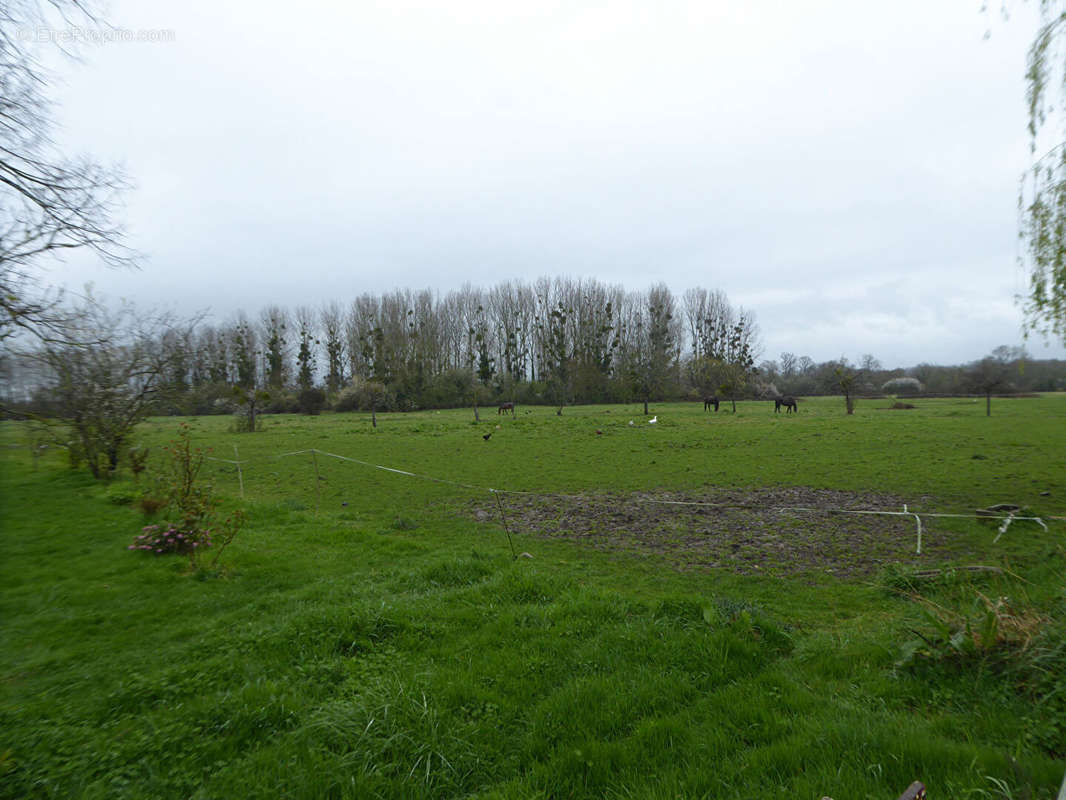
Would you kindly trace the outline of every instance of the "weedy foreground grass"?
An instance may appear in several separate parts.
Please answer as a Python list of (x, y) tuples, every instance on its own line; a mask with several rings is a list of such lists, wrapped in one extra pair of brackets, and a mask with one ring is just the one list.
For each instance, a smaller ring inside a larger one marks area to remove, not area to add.
[[(1014, 522), (1003, 532), (969, 518), (923, 518), (924, 553), (917, 555), (914, 520), (891, 516), (857, 570), (858, 538), (840, 540), (836, 514), (774, 515), (750, 506), (792, 491), (845, 504), (965, 513), (998, 502), (1013, 502), (1035, 516), (1066, 510), (1066, 396), (994, 401), (992, 418), (967, 400), (918, 401), (916, 410), (887, 410), (888, 401), (864, 402), (848, 418), (839, 399), (801, 401), (799, 415), (787, 418), (764, 403), (739, 403), (736, 415), (679, 404), (654, 406), (654, 427), (631, 406), (519, 409), (515, 419), (467, 410), (379, 416), (376, 430), (365, 414), (266, 418), (260, 434), (235, 434), (226, 418), (186, 419), (211, 458), (207, 476), (229, 505), (245, 507), (249, 520), (216, 574), (190, 573), (187, 560), (125, 550), (145, 522), (132, 502), (144, 488), (123, 477), (107, 487), (65, 467), (60, 452), (33, 461), (14, 423), (1, 426), (0, 643), (0, 797), (401, 798), (723, 798), (780, 797), (891, 798), (917, 777), (938, 797), (1055, 797), (1066, 756), (1066, 554), (1063, 521)], [(724, 497), (730, 509), (709, 507), (701, 525), (654, 500)], [(179, 421), (155, 418), (141, 427), (140, 440), (156, 454)], [(626, 541), (599, 511), (605, 500), (619, 511), (639, 506)], [(712, 567), (701, 546), (727, 537), (739, 547), (718, 547)], [(790, 569), (789, 543), (796, 552), (822, 553)]]

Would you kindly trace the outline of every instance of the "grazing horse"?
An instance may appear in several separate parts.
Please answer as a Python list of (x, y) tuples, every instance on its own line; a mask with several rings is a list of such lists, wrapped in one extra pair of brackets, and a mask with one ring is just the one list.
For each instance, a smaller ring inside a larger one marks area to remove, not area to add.
[(703, 398), (705, 412), (713, 405), (715, 411), (717, 412), (719, 408), (719, 398), (715, 395), (711, 395)]
[(511, 411), (513, 418), (516, 413), (515, 408), (515, 404), (512, 402), (506, 402), (500, 404), (498, 408), (498, 415), (499, 415), (507, 411)]
[(775, 413), (779, 412), (782, 406), (784, 406), (786, 410), (786, 414), (789, 413), (798, 411), (796, 399), (791, 396), (775, 397)]

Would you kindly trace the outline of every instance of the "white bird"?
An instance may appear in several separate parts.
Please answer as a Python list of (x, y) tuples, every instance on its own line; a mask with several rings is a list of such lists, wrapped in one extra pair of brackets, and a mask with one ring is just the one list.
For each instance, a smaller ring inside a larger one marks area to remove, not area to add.
[(657, 422), (657, 415), (650, 420), (649, 419), (649, 424), (656, 424)]
[(628, 422), (629, 426), (634, 426), (635, 423), (631, 420), (630, 419), (629, 424)]

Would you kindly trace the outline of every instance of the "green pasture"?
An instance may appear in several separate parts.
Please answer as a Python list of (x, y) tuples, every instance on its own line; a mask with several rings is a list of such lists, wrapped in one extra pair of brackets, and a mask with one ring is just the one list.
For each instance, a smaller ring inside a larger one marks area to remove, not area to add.
[[(520, 406), (514, 419), (483, 407), (478, 425), (471, 409), (380, 415), (378, 428), (371, 427), (369, 415), (265, 416), (262, 435), (235, 434), (227, 416), (186, 419), (214, 458), (249, 461), (242, 470), (248, 499), (314, 500), (314, 466), (310, 455), (288, 456), (284, 454), (313, 448), (426, 476), (497, 489), (552, 492), (682, 490), (716, 487), (791, 485), (896, 493), (925, 504), (955, 508), (1011, 500), (1025, 506), (1066, 509), (1066, 396), (1050, 395), (1037, 398), (993, 401), (993, 417), (985, 417), (984, 401), (970, 398), (923, 400), (913, 410), (890, 410), (886, 400), (860, 402), (854, 415), (845, 416), (841, 398), (803, 399), (798, 415), (774, 414), (772, 402), (739, 401), (735, 416), (725, 403), (719, 412), (703, 412), (700, 404), (658, 404), (648, 409), (658, 422), (650, 426), (639, 405), (570, 407), (559, 417), (552, 408)], [(370, 471), (325, 456), (319, 460), (321, 502), (352, 502), (345, 494), (359, 492), (364, 503), (377, 498), (395, 507), (399, 497), (416, 504), (456, 498), (455, 488), (423, 481), (399, 481), (394, 474)], [(159, 443), (174, 432), (178, 419), (158, 417), (143, 426), (143, 441)], [(236, 467), (214, 461), (215, 482), (233, 495), (239, 492)]]
[[(653, 426), (639, 406), (519, 407), (515, 418), (469, 409), (379, 415), (376, 429), (367, 413), (264, 417), (260, 433), (236, 434), (228, 417), (152, 418), (137, 430), (155, 460), (183, 421), (210, 457), (204, 473), (228, 508), (244, 507), (249, 522), (223, 558), (223, 571), (194, 573), (179, 556), (157, 557), (125, 549), (146, 521), (133, 502), (150, 476), (95, 483), (53, 447), (33, 455), (24, 424), (0, 424), (0, 798), (813, 798), (894, 798), (915, 778), (928, 784), (931, 798), (1055, 798), (1066, 766), (1066, 524), (1066, 462), (1066, 395), (992, 400), (992, 417), (973, 399), (913, 399), (914, 410), (890, 410), (888, 400), (863, 400), (849, 417), (840, 398), (801, 399), (798, 415), (774, 414), (772, 403), (747, 401), (706, 413), (700, 404), (652, 404)], [(915, 553), (915, 522), (903, 517), (877, 521), (891, 545), (867, 558), (864, 571), (834, 572), (836, 516), (815, 516), (794, 531), (790, 515), (757, 518), (787, 553), (790, 535), (816, 551), (825, 535), (826, 561), (814, 568), (723, 561), (711, 568), (685, 548), (613, 547), (610, 529), (585, 538), (556, 535), (577, 508), (637, 503), (677, 541), (688, 542), (684, 519), (656, 501), (728, 497), (755, 500), (794, 489), (796, 497), (967, 517), (923, 517), (923, 554)], [(1010, 502), (1047, 523), (1015, 521), (1004, 532), (970, 517), (975, 508)], [(536, 505), (554, 527), (520, 518), (521, 503)]]

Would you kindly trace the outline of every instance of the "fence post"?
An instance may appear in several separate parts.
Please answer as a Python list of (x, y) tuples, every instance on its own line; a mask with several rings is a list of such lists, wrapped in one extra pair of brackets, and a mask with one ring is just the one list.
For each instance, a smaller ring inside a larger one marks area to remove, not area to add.
[(317, 459), (317, 450), (313, 449), (311, 450), (315, 473), (315, 490), (316, 498), (315, 515), (317, 516), (319, 510), (320, 500), (320, 481), (318, 464)]
[(241, 465), (237, 445), (234, 443), (234, 449), (238, 475), (241, 499), (244, 500), (245, 498)]

